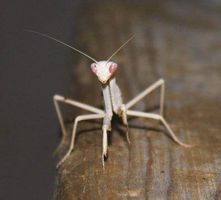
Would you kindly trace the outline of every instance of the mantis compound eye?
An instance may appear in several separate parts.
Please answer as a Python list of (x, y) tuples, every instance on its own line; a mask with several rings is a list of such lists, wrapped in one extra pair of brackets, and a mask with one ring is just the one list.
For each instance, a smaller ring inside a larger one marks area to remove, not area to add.
[(116, 63), (111, 63), (110, 67), (109, 68), (109, 72), (112, 74), (117, 70), (118, 66)]
[(92, 63), (90, 67), (91, 67), (92, 72), (96, 74), (97, 72), (97, 70), (96, 63)]

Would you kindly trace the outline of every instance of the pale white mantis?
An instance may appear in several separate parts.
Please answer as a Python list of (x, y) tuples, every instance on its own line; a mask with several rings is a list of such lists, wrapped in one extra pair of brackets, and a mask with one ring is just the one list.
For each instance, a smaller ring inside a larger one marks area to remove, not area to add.
[[(96, 75), (102, 86), (102, 90), (104, 102), (104, 110), (70, 99), (64, 97), (59, 95), (54, 95), (53, 99), (55, 107), (57, 113), (63, 136), (67, 135), (67, 131), (64, 122), (62, 114), (59, 106), (59, 102), (71, 105), (83, 109), (94, 114), (79, 115), (75, 119), (72, 131), (71, 142), (68, 150), (64, 157), (60, 161), (57, 166), (58, 167), (66, 160), (71, 153), (74, 148), (76, 134), (77, 130), (77, 126), (79, 122), (87, 120), (98, 119), (103, 119), (103, 124), (102, 129), (103, 133), (102, 150), (102, 163), (104, 167), (104, 160), (107, 155), (108, 139), (107, 135), (108, 131), (111, 131), (111, 121), (114, 113), (118, 115), (122, 120), (123, 124), (127, 126), (127, 139), (129, 144), (130, 142), (128, 132), (128, 125), (127, 116), (131, 116), (157, 120), (161, 122), (167, 130), (170, 135), (175, 142), (182, 146), (187, 147), (192, 147), (193, 145), (186, 144), (180, 141), (174, 133), (165, 119), (163, 115), (164, 113), (164, 107), (165, 83), (163, 79), (159, 80), (147, 88), (127, 103), (125, 105), (122, 100), (121, 92), (116, 82), (116, 78), (115, 78), (118, 67), (116, 63), (111, 61), (114, 55), (116, 55), (133, 37), (129, 39), (122, 45), (105, 61), (98, 61), (81, 51), (67, 44), (48, 35), (38, 32), (30, 30), (25, 30), (34, 33), (53, 40), (70, 48), (90, 59), (95, 63), (91, 63), (91, 71)], [(151, 113), (131, 110), (132, 107), (146, 96), (160, 87), (160, 114)]]

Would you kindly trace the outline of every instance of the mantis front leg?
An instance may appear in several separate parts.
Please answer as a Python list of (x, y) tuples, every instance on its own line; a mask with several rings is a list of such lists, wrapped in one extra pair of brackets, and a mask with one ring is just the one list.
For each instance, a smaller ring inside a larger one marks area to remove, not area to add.
[(120, 89), (117, 84), (115, 78), (114, 78), (110, 80), (110, 86), (111, 98), (114, 112), (121, 117), (124, 125), (126, 125), (127, 129), (126, 134), (127, 140), (129, 144), (131, 143), (129, 137), (129, 131), (127, 116), (126, 110), (126, 106), (127, 105), (123, 104), (122, 97)]
[(103, 121), (102, 131), (103, 131), (102, 151), (102, 163), (104, 168), (104, 161), (107, 156), (108, 139), (107, 135), (107, 131), (111, 131), (111, 122), (113, 114), (111, 99), (111, 97), (110, 90), (108, 85), (104, 85), (102, 88), (103, 96), (104, 99), (105, 113)]

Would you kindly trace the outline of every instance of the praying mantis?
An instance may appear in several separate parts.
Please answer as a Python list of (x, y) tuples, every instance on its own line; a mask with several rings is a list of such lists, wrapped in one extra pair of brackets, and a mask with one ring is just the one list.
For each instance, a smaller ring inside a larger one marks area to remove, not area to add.
[[(78, 124), (83, 121), (95, 119), (103, 119), (102, 131), (103, 135), (102, 142), (102, 162), (103, 168), (105, 165), (105, 158), (107, 157), (108, 139), (107, 135), (111, 130), (111, 124), (113, 113), (117, 114), (121, 118), (123, 123), (127, 128), (126, 134), (128, 143), (130, 144), (128, 129), (128, 122), (127, 117), (130, 116), (156, 120), (161, 122), (164, 126), (174, 141), (180, 145), (184, 147), (192, 147), (193, 145), (182, 143), (177, 137), (164, 117), (164, 107), (165, 85), (165, 81), (162, 79), (160, 79), (148, 87), (135, 97), (131, 100), (125, 104), (123, 103), (121, 91), (116, 81), (116, 73), (118, 69), (118, 64), (110, 60), (130, 41), (131, 41), (134, 36), (131, 37), (125, 42), (106, 60), (102, 61), (98, 61), (93, 58), (85, 53), (57, 39), (43, 33), (31, 30), (25, 30), (31, 32), (55, 41), (70, 48), (75, 51), (83, 55), (93, 61), (90, 67), (93, 74), (95, 74), (101, 84), (102, 88), (103, 97), (104, 103), (104, 110), (95, 107), (81, 102), (66, 98), (60, 95), (54, 95), (53, 98), (54, 105), (56, 110), (62, 133), (63, 137), (67, 135), (67, 131), (59, 104), (60, 103), (68, 104), (85, 110), (90, 112), (93, 114), (88, 114), (80, 115), (76, 117), (74, 122), (72, 131), (71, 140), (69, 148), (67, 152), (57, 165), (57, 168), (66, 160), (71, 153), (74, 148), (75, 140), (77, 129)], [(160, 87), (160, 114), (138, 111), (131, 109), (134, 105), (140, 101), (149, 94)]]

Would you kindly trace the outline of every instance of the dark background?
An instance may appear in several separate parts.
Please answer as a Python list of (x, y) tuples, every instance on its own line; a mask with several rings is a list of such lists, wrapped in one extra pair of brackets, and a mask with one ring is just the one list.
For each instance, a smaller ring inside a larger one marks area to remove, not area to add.
[(58, 45), (54, 42), (24, 31), (24, 29), (32, 29), (50, 34), (72, 45), (73, 38), (76, 30), (78, 10), (81, 9), (86, 1), (50, 0), (46, 1), (32, 0), (25, 1), (1, 1), (0, 8), (0, 24), (1, 28), (0, 35), (0, 89), (1, 93), (0, 102), (0, 197), (1, 200), (21, 199), (40, 200), (53, 198), (53, 193), (55, 182), (55, 160), (52, 155), (60, 140), (60, 136), (59, 126), (55, 111), (53, 106), (52, 97), (55, 93), (66, 95), (70, 94), (70, 84), (72, 79), (73, 55), (69, 49)]

